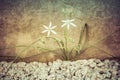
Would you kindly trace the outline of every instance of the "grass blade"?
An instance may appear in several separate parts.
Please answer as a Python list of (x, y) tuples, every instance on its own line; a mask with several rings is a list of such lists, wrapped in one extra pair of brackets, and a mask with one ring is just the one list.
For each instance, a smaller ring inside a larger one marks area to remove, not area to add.
[(109, 55), (114, 58), (114, 55), (111, 54), (95, 46), (91, 46), (98, 50), (108, 55)]

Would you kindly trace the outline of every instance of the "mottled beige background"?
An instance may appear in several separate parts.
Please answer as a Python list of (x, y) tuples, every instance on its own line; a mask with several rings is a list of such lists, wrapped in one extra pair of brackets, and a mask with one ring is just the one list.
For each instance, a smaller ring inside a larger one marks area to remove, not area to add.
[[(50, 35), (52, 36), (61, 39), (63, 39), (63, 29), (65, 28), (61, 28), (62, 23), (61, 20), (66, 19), (69, 17), (64, 17), (64, 13), (62, 12), (63, 8), (72, 9), (73, 11), (73, 15), (72, 13), (71, 19), (75, 19), (74, 23), (78, 26), (75, 28), (71, 28), (69, 32), (71, 37), (74, 39), (74, 44), (70, 43), (69, 46), (70, 47), (74, 46), (78, 41), (79, 36), (79, 32), (82, 26), (86, 23), (88, 24), (89, 28), (89, 44), (93, 44), (100, 40), (102, 40), (102, 41), (97, 44), (95, 45), (99, 48), (116, 57), (120, 57), (120, 14), (120, 5), (119, 7), (120, 1), (118, 0), (68, 0), (35, 0), (37, 1), (31, 0), (18, 0), (20, 1), (12, 0), (0, 0), (0, 56), (15, 56), (17, 55), (21, 57), (26, 57), (34, 55), (41, 53), (39, 56), (40, 59), (47, 57), (47, 58), (51, 58), (53, 59), (56, 55), (61, 54), (57, 49), (58, 47), (55, 43), (50, 40), (44, 45), (39, 42), (36, 43), (36, 44), (25, 51), (21, 53), (21, 51), (25, 49), (26, 47), (39, 38), (44, 35), (46, 36), (46, 34), (44, 34), (40, 33), (44, 30), (43, 25), (48, 25), (51, 20), (53, 23), (53, 25), (57, 25), (56, 32), (57, 30), (57, 35)], [(81, 55), (80, 54), (80, 58), (101, 58), (99, 59), (107, 58), (111, 57), (111, 56), (94, 48), (95, 47), (91, 47)], [(56, 54), (49, 52), (43, 52), (36, 49), (36, 46), (42, 47), (46, 47), (54, 49), (58, 54)], [(116, 32), (111, 35), (103, 40), (103, 38), (112, 32)], [(19, 47), (14, 47), (17, 46)]]

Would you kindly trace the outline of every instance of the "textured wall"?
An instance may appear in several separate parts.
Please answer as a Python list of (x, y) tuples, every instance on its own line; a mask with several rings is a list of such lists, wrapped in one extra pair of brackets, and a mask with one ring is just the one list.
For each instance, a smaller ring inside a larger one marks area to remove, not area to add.
[[(103, 50), (114, 56), (120, 56), (120, 29), (120, 5), (119, 7), (120, 1), (118, 0), (34, 0), (0, 0), (0, 55), (3, 56), (9, 56), (7, 55), (13, 56), (17, 54), (18, 55), (22, 57), (30, 56), (41, 52), (36, 49), (36, 46), (40, 45), (40, 47), (46, 47), (54, 49), (57, 51), (57, 46), (54, 42), (50, 41), (49, 40), (45, 46), (38, 42), (27, 50), (22, 53), (21, 52), (25, 47), (29, 45), (41, 36), (46, 35), (41, 33), (44, 30), (43, 25), (48, 25), (51, 20), (53, 23), (53, 25), (57, 25), (57, 26), (56, 30), (58, 34), (56, 35), (51, 35), (54, 37), (61, 38), (62, 40), (63, 36), (63, 29), (60, 27), (62, 24), (61, 20), (65, 19), (70, 18), (70, 16), (64, 16), (63, 9), (66, 8), (73, 11), (73, 13), (71, 16), (71, 19), (75, 19), (75, 24), (78, 26), (75, 28), (71, 28), (70, 31), (70, 37), (74, 38), (74, 43), (77, 43), (79, 34), (79, 31), (84, 24), (86, 22), (89, 26), (89, 44), (93, 44), (102, 39), (102, 41), (95, 45), (99, 48)], [(98, 58), (107, 58), (111, 56), (109, 55), (108, 55), (92, 47), (91, 47), (83, 54), (79, 57), (84, 58), (89, 58), (93, 57)], [(112, 32), (116, 32), (111, 35), (103, 40), (103, 38)], [(75, 44), (69, 43), (69, 47), (73, 46)], [(19, 46), (17, 47), (14, 46)]]

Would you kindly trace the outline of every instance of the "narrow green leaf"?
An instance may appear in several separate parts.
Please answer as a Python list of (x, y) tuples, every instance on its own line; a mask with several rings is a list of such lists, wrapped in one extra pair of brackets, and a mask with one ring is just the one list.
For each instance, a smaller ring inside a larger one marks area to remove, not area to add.
[(88, 27), (87, 22), (84, 27), (82, 29), (80, 33), (78, 45), (78, 49), (77, 54), (80, 54), (80, 52), (85, 46), (88, 40)]

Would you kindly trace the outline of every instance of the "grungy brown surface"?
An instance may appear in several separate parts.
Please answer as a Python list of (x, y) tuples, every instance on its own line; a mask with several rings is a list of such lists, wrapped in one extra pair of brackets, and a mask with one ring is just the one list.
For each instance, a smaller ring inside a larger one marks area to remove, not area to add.
[[(78, 41), (79, 36), (79, 32), (82, 26), (86, 23), (89, 25), (89, 44), (95, 44), (96, 47), (108, 53), (107, 55), (103, 52), (93, 47), (90, 48), (83, 53), (85, 54), (81, 54), (78, 58), (84, 59), (89, 58), (100, 58), (100, 59), (112, 57), (109, 55), (117, 56), (115, 57), (120, 57), (120, 4), (119, 6), (120, 2), (119, 0), (35, 0), (37, 1), (31, 0), (0, 0), (0, 56), (15, 56), (17, 55), (21, 57), (26, 57), (34, 55), (41, 53), (40, 55), (42, 56), (41, 59), (45, 57), (49, 58), (51, 52), (48, 56), (49, 51), (46, 55), (45, 53), (36, 49), (36, 46), (43, 47), (53, 48), (56, 52), (58, 47), (54, 42), (53, 43), (50, 39), (47, 43), (47, 45), (43, 45), (39, 42), (38, 42), (28, 49), (22, 52), (21, 51), (25, 49), (27, 45), (28, 46), (43, 35), (46, 36), (46, 34), (44, 34), (40, 33), (44, 30), (43, 25), (48, 25), (50, 21), (54, 24), (52, 25), (57, 25), (57, 28), (55, 29), (57, 33), (57, 35), (51, 35), (51, 36), (63, 39), (63, 28), (61, 28), (62, 23), (61, 20), (67, 19), (70, 17), (64, 17), (63, 10), (65, 8), (72, 9), (73, 13), (74, 12), (72, 16), (71, 15), (71, 19), (75, 19), (74, 23), (78, 26), (77, 27), (73, 27), (69, 30), (70, 36), (74, 39), (74, 43), (69, 44), (69, 47), (71, 47), (77, 43)], [(58, 50), (58, 54), (54, 54), (58, 56), (59, 56), (60, 52)], [(103, 38), (108, 35), (110, 35), (106, 38)], [(98, 43), (96, 42), (100, 40), (102, 40)], [(52, 59), (54, 56), (53, 54)]]

